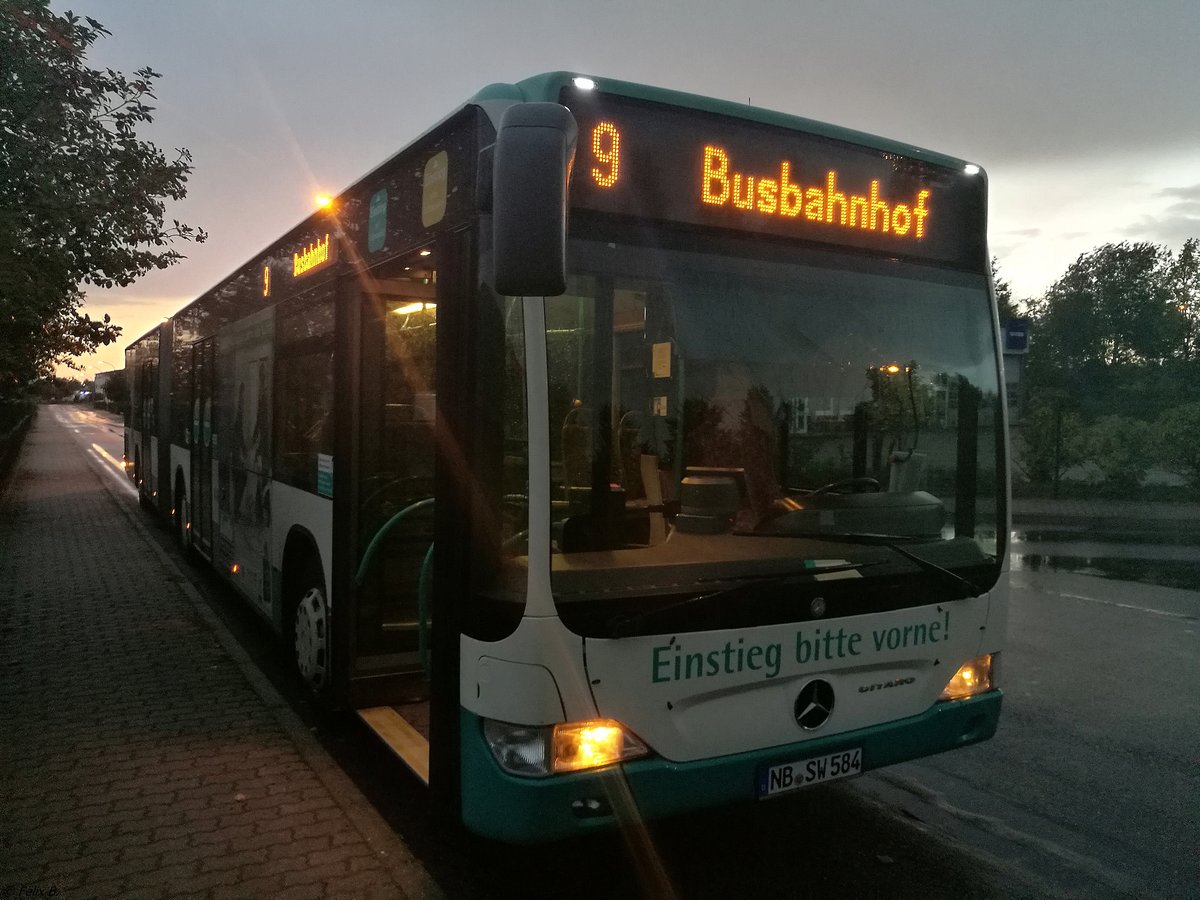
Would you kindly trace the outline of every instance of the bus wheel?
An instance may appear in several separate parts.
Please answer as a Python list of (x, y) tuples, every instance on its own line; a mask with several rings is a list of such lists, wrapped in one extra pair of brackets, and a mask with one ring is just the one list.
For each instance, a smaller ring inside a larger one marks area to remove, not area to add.
[(296, 669), (314, 694), (321, 693), (326, 686), (329, 672), (328, 607), (323, 587), (314, 578), (298, 600), (293, 615), (292, 632)]

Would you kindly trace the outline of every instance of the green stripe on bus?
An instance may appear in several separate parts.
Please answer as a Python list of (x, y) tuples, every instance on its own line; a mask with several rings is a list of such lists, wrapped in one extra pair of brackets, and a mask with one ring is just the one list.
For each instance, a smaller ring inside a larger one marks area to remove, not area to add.
[[(525, 779), (504, 773), (489, 752), (482, 735), (481, 719), (466, 710), (461, 711), (463, 821), (473, 832), (504, 841), (523, 844), (557, 839), (615, 827), (628, 818), (646, 820), (755, 800), (756, 774), (762, 766), (814, 757), (854, 747), (863, 749), (863, 772), (973, 744), (990, 738), (997, 728), (1003, 692), (995, 691), (967, 700), (938, 703), (920, 715), (851, 732), (734, 755), (683, 763), (651, 758), (593, 772)], [(597, 815), (595, 805), (611, 813)]]

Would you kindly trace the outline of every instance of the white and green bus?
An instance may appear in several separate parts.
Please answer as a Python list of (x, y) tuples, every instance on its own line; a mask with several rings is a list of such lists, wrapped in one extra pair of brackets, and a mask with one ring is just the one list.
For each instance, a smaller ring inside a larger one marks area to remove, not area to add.
[(171, 522), (187, 552), (206, 560), (278, 631), (315, 695), (358, 712), (470, 830), (510, 842), (540, 841), (716, 805), (751, 802), (984, 740), (996, 731), (1001, 703), (997, 674), (1007, 611), (1007, 456), (999, 336), (985, 237), (986, 177), (977, 166), (918, 148), (766, 110), (605, 79), (554, 73), (487, 88), (126, 351), (131, 400), (125, 455), (144, 502)]

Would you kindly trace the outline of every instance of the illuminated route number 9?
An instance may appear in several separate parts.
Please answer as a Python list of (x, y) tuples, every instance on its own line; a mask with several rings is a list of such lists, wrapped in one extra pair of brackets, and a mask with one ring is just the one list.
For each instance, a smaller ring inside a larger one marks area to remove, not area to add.
[(596, 164), (591, 169), (591, 175), (596, 184), (603, 188), (609, 188), (616, 184), (620, 176), (620, 133), (616, 126), (609, 122), (599, 122), (592, 131), (592, 153)]

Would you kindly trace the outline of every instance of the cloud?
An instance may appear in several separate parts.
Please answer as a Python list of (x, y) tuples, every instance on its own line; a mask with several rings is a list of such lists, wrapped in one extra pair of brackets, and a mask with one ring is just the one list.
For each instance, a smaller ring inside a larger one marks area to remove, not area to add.
[(1187, 200), (1170, 205), (1165, 211), (1168, 216), (1196, 219), (1200, 219), (1200, 199), (1194, 200)]
[(1168, 188), (1158, 192), (1157, 196), (1172, 198), (1177, 198), (1185, 202), (1195, 204), (1200, 204), (1200, 183), (1189, 187), (1177, 188)]
[(1165, 188), (1153, 193), (1154, 197), (1172, 201), (1154, 212), (1146, 212), (1119, 230), (1120, 237), (1163, 244), (1170, 249), (1177, 249), (1187, 239), (1200, 236), (1200, 183), (1187, 186)]
[(1146, 215), (1120, 231), (1123, 237), (1164, 244), (1170, 249), (1177, 249), (1189, 238), (1200, 237), (1200, 201), (1183, 204), (1176, 204), (1156, 215)]
[(1042, 230), (1039, 228), (1028, 228), (1024, 229), (1013, 230), (1004, 232), (1005, 236), (1008, 236), (1024, 238), (1034, 238), (1039, 236)]

